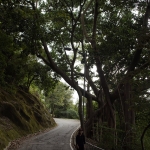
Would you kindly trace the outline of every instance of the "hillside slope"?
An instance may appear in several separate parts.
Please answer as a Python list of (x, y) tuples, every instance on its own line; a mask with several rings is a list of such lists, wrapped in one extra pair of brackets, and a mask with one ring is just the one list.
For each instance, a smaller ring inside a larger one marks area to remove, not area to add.
[(15, 94), (10, 94), (1, 89), (0, 90), (0, 150), (2, 150), (7, 146), (9, 142), (13, 140), (29, 134), (33, 133), (55, 126), (56, 124), (55, 122), (48, 112), (37, 98), (31, 94), (23, 91), (24, 90), (20, 90), (14, 95)]

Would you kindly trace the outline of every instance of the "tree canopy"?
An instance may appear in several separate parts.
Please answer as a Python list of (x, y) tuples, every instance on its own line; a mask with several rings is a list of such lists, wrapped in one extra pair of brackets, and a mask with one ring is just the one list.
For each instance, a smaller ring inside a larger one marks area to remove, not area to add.
[(52, 115), (53, 116), (57, 117), (70, 118), (78, 118), (78, 115), (77, 115), (75, 110), (74, 109), (72, 98), (73, 91), (65, 84), (61, 82), (58, 82), (58, 83), (55, 88), (48, 93), (45, 98), (45, 102), (48, 110), (49, 110)]

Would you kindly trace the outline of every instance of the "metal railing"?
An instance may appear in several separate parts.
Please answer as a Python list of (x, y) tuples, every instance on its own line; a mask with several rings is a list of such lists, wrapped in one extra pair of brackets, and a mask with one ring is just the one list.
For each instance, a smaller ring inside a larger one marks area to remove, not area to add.
[(91, 144), (92, 143), (87, 142), (85, 143), (89, 146), (86, 146), (85, 150), (105, 150), (101, 148)]
[[(101, 148), (96, 146), (97, 145), (94, 145), (86, 141), (85, 148), (85, 150), (105, 150)], [(79, 127), (73, 132), (73, 134), (71, 136), (71, 140), (70, 138), (71, 142), (69, 143), (72, 143), (71, 146), (72, 144), (71, 148), (72, 150), (76, 150), (75, 146), (76, 142), (75, 140), (76, 138), (75, 139), (76, 134), (74, 134), (78, 131)]]

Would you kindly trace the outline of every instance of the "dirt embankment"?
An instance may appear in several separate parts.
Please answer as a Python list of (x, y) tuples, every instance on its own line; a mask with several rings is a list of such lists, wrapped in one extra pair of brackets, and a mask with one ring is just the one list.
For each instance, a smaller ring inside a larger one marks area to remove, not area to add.
[(29, 93), (22, 90), (20, 90), (14, 94), (11, 94), (1, 89), (0, 90), (0, 150), (2, 150), (7, 147), (10, 142), (12, 141), (28, 135), (31, 134), (41, 131), (46, 130), (44, 129), (50, 128), (56, 125), (55, 121), (53, 119), (49, 113), (44, 107), (43, 105), (36, 97)]

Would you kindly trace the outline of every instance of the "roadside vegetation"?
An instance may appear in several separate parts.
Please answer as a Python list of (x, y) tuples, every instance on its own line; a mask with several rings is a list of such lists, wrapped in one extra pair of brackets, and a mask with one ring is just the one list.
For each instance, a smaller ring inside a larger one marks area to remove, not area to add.
[(30, 134), (36, 133), (55, 126), (56, 124), (55, 122), (49, 113), (45, 108), (38, 98), (28, 92), (23, 91), (25, 90), (20, 89), (18, 90), (14, 93), (10, 93), (5, 91), (1, 88), (0, 89), (0, 150), (2, 150), (8, 146), (11, 141), (24, 137)]
[(51, 113), (52, 117), (61, 118), (65, 118), (76, 119), (80, 118), (78, 116), (78, 110), (74, 108), (77, 106), (73, 104), (73, 98), (72, 100), (73, 91), (65, 84), (61, 82), (59, 82), (54, 89), (50, 91), (50, 92), (46, 94), (44, 102), (44, 104), (50, 113)]

